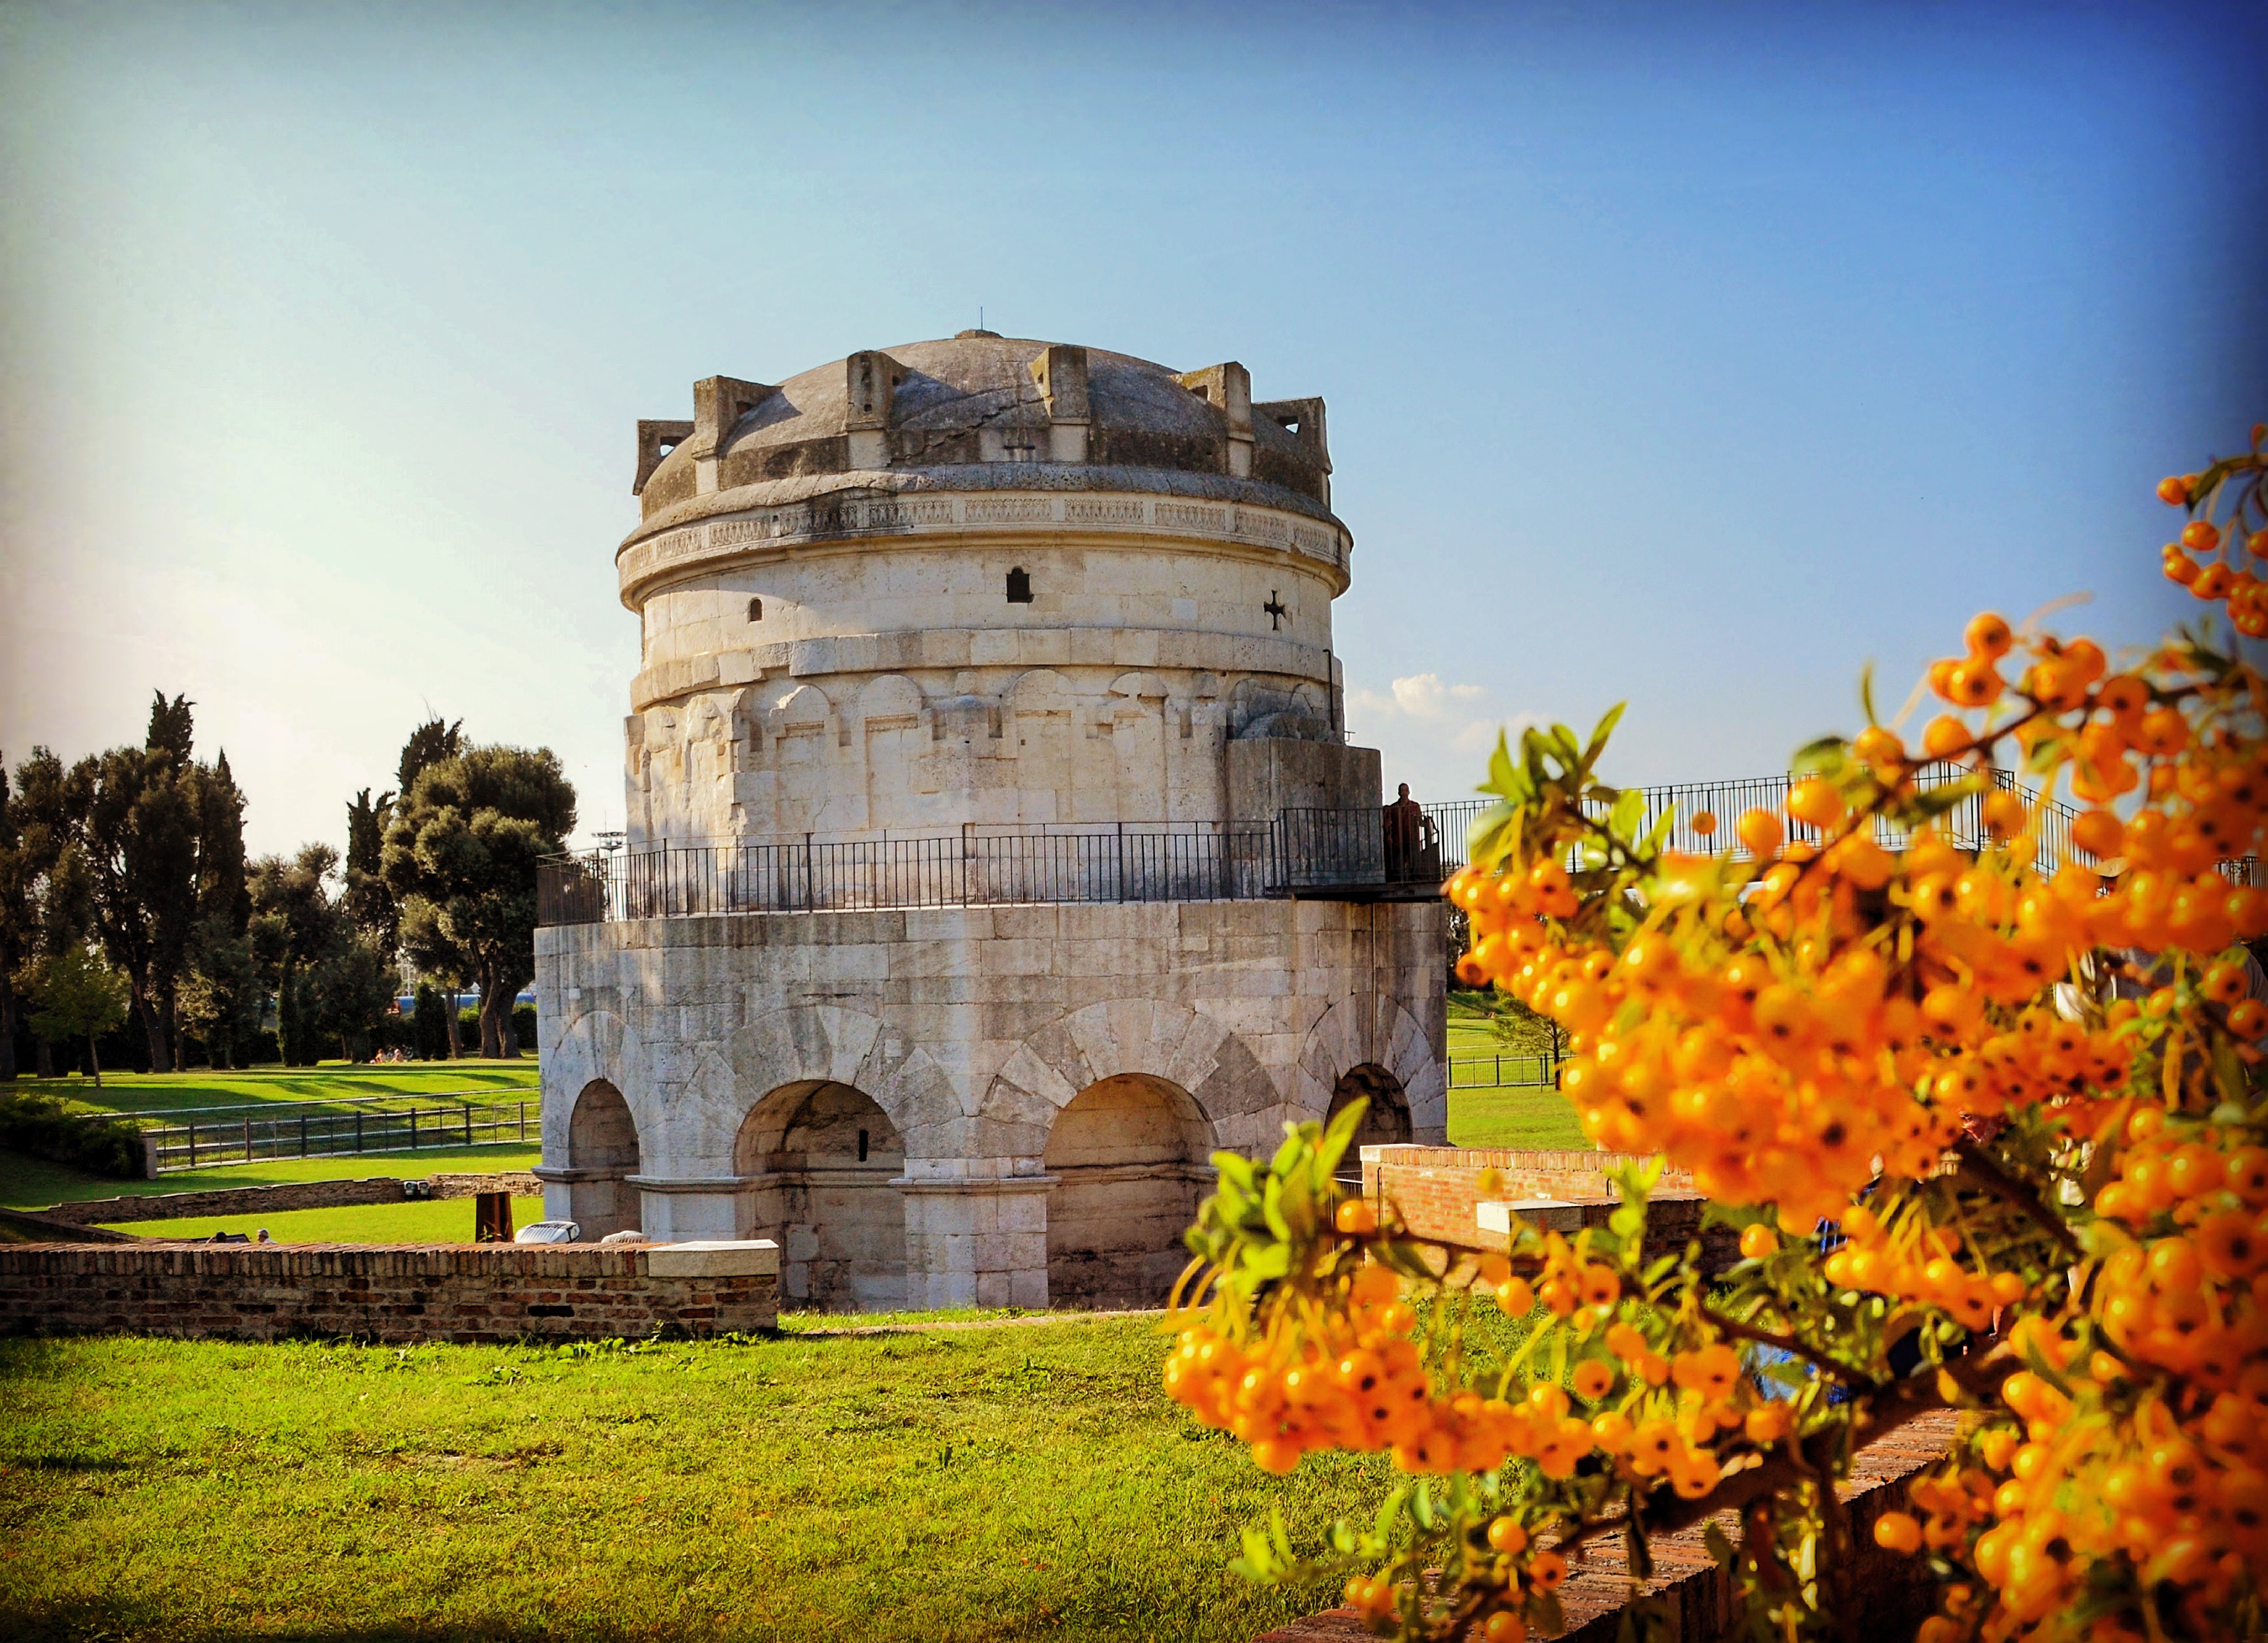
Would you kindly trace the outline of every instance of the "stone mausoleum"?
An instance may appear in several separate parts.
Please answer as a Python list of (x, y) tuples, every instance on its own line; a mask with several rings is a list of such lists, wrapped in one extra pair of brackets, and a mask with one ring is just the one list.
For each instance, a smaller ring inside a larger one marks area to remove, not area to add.
[(717, 377), (696, 384), (690, 420), (640, 422), (635, 485), (642, 516), (616, 554), (621, 593), (643, 636), (625, 733), (628, 833), (621, 846), (545, 869), (537, 954), (547, 1212), (663, 1240), (770, 1237), (780, 1244), (783, 1304), (861, 1308), (1158, 1301), (1187, 1257), (1179, 1240), (1221, 1147), (1264, 1155), (1290, 1119), (1321, 1118), (1359, 1094), (1373, 1101), (1366, 1140), (1443, 1140), (1445, 934), (1439, 832), (1414, 807), (1382, 811), (1379, 753), (1346, 745), (1330, 608), (1350, 585), (1351, 536), (1334, 513), (1322, 401), (1256, 402), (1240, 364), (1185, 372), (1116, 353), (978, 333), (854, 355), (774, 385)]

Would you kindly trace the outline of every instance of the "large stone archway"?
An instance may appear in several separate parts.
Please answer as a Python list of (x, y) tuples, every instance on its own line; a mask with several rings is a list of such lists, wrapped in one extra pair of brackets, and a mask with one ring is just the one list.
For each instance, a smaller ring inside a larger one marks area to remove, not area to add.
[(781, 1294), (787, 1300), (831, 1310), (888, 1310), (904, 1307), (907, 1299), (905, 1209), (894, 1181), (904, 1168), (904, 1142), (895, 1123), (873, 1099), (852, 1085), (832, 1079), (805, 1079), (774, 1088), (750, 1109), (736, 1138), (733, 1168), (744, 1186), (742, 1236), (771, 1239), (780, 1247)]
[(1077, 1306), (1156, 1306), (1163, 1304), (1189, 1255), (1181, 1239), (1213, 1174), (1204, 1161), (1213, 1149), (1213, 1129), (1188, 1093), (1170, 1079), (1123, 1072), (1101, 1079), (1078, 1093), (1056, 1116), (1043, 1160), (1055, 1181), (1047, 1198), (1047, 1273), (1050, 1302)]
[(1319, 1018), (1304, 1039), (1295, 1073), (1295, 1092), (1303, 1118), (1322, 1120), (1337, 1107), (1341, 1080), (1359, 1067), (1374, 1067), (1398, 1092), (1410, 1126), (1407, 1138), (1427, 1144), (1446, 1144), (1447, 1067), (1435, 1046), (1410, 1013), (1385, 993), (1344, 996)]
[(622, 1094), (608, 1081), (594, 1080), (585, 1087), (576, 1099), (567, 1124), (567, 1164), (561, 1175), (567, 1190), (567, 1214), (580, 1225), (583, 1241), (593, 1241), (613, 1233), (639, 1229), (639, 1197), (628, 1182), (638, 1170), (642, 1153), (635, 1120)]
[(1061, 1017), (1032, 1034), (1010, 1055), (987, 1089), (983, 1116), (997, 1125), (1020, 1129), (1047, 1146), (1059, 1111), (1092, 1086), (1121, 1074), (1165, 1079), (1192, 1101), (1219, 1146), (1256, 1153), (1272, 1150), (1280, 1139), (1280, 1123), (1290, 1115), (1268, 1072), (1238, 1034), (1204, 1012), (1173, 1002), (1136, 998), (1096, 1003)]

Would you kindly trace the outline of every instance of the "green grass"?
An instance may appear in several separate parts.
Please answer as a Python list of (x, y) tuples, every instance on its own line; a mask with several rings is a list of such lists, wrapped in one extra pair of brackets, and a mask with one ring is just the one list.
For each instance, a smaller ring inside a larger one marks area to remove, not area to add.
[(187, 1108), (243, 1105), (271, 1101), (333, 1101), (381, 1095), (462, 1094), (477, 1101), (519, 1099), (518, 1093), (538, 1088), (536, 1060), (531, 1054), (517, 1060), (351, 1065), (343, 1062), (326, 1063), (314, 1068), (254, 1070), (250, 1072), (159, 1073), (106, 1072), (100, 1087), (78, 1073), (55, 1079), (18, 1078), (11, 1087), (16, 1092), (61, 1098), (77, 1109), (170, 1113)]
[(437, 1173), (495, 1173), (529, 1169), (540, 1161), (540, 1146), (534, 1142), (388, 1153), (369, 1153), (342, 1157), (282, 1160), (166, 1173), (156, 1180), (122, 1180), (97, 1176), (22, 1154), (0, 1151), (0, 1206), (22, 1209), (116, 1196), (143, 1196), (223, 1188), (385, 1176), (418, 1179)]
[(1584, 1134), (1570, 1101), (1557, 1091), (1547, 1088), (1452, 1089), (1447, 1097), (1447, 1134), (1450, 1144), (1456, 1146), (1589, 1150), (1593, 1145)]
[[(264, 1226), (276, 1242), (473, 1242), (476, 1200), (468, 1197), (237, 1215), (188, 1217), (160, 1220), (115, 1223), (116, 1230), (151, 1239), (206, 1239), (221, 1231), (254, 1234)], [(543, 1200), (537, 1196), (513, 1198), (514, 1226), (522, 1227), (542, 1218)]]
[(1202, 1432), (1159, 1390), (1164, 1341), (1145, 1322), (1126, 1321), (590, 1352), (542, 1348), (261, 1346), (126, 1339), (0, 1342), (0, 1634), (20, 1639), (366, 1638), (835, 1639), (1189, 1639), (1236, 1643), (1333, 1600), (1328, 1589), (1260, 1592), (1225, 1572), (1241, 1528), (1280, 1506), (1300, 1545), (1343, 1511), (1366, 1517), (1388, 1483), (1379, 1458), (1310, 1457), (1291, 1478), (1267, 1478), (1226, 1436)]

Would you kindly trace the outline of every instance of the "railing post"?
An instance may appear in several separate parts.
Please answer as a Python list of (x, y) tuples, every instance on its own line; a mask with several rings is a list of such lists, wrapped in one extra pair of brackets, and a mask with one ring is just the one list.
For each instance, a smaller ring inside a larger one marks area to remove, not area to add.
[(303, 1113), (299, 1121), (300, 1140), (300, 1158), (305, 1159), (308, 1154), (308, 1131), (307, 1116)]
[(526, 1103), (523, 1100), (518, 1103), (518, 1139), (524, 1144), (526, 1138)]
[(194, 1117), (186, 1127), (188, 1158), (188, 1168), (194, 1170), (196, 1166), (195, 1128)]
[(1117, 900), (1122, 903), (1130, 900), (1128, 889), (1126, 871), (1124, 824), (1122, 819), (1116, 824), (1116, 861)]
[(416, 1110), (413, 1106), (409, 1114), (409, 1150), (415, 1151), (417, 1147)]
[(245, 1161), (247, 1165), (253, 1161), (253, 1149), (252, 1122), (247, 1118), (243, 1124), (243, 1143)]
[(805, 836), (804, 877), (805, 880), (805, 906), (806, 910), (816, 910), (817, 907), (814, 888), (813, 833), (806, 830)]
[(471, 1103), (468, 1102), (464, 1104), (464, 1130), (466, 1144), (468, 1147), (473, 1145), (473, 1109)]
[(355, 1134), (355, 1153), (359, 1155), (364, 1150), (363, 1114), (358, 1109), (354, 1115)]

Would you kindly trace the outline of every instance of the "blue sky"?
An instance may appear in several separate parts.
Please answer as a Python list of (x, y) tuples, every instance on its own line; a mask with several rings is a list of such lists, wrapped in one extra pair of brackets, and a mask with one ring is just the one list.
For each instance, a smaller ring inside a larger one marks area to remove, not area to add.
[(619, 736), (637, 636), (613, 589), (637, 417), (687, 416), (692, 380), (716, 372), (769, 381), (828, 359), (974, 325), (1193, 365), (1240, 358), (1263, 395), (1328, 398), (1337, 508), (1356, 534), (1355, 585), (1335, 613), (1354, 731), (1424, 797), (1462, 795), (1496, 723), (1630, 707), (1612, 772), (1631, 782), (1761, 772), (1814, 733), (1853, 723), (1858, 667), (1873, 658), (1888, 705), (1982, 605), (2020, 616), (2061, 593), (2093, 593), (2066, 627), (2131, 643), (2183, 608), (2154, 567), (2169, 519), (2148, 490), (2268, 415), (2263, 13), (2237, 8), (1802, 5), (541, 7), (64, 6), (0, 5), (0, 750), (81, 752), (139, 735), (151, 689), (188, 692), (249, 791), (255, 849), (342, 836), (344, 799), (387, 781), (403, 733), (431, 705), (481, 738), (553, 746), (582, 790), (586, 828), (620, 825)]

